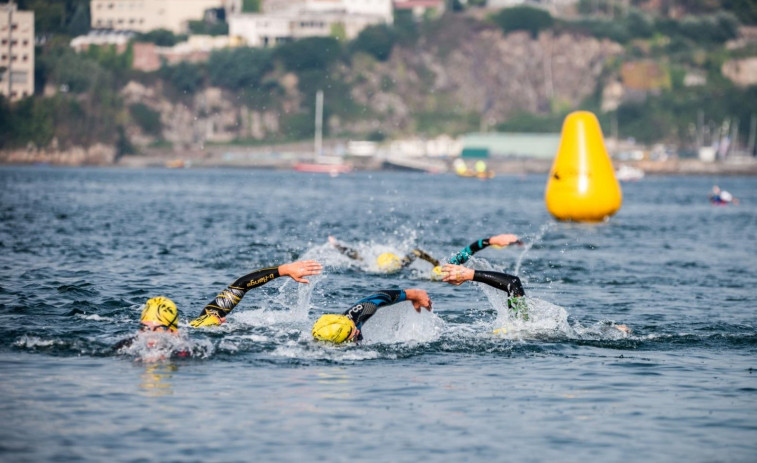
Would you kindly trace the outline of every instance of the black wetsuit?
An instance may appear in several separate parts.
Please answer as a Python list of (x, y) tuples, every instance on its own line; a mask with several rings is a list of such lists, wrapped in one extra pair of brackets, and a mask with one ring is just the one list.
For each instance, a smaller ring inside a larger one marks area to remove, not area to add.
[[(380, 307), (395, 304), (406, 300), (406, 294), (404, 290), (383, 290), (378, 292), (360, 300), (342, 314), (353, 320), (358, 330), (362, 331), (362, 326)], [(357, 340), (362, 340), (362, 333), (359, 333)]]
[(218, 318), (225, 318), (239, 303), (244, 296), (250, 289), (261, 286), (274, 279), (280, 276), (278, 267), (270, 267), (257, 270), (241, 277), (231, 284), (206, 305), (198, 317), (189, 323), (193, 326), (200, 326), (209, 317), (214, 316)]
[[(527, 308), (520, 298), (526, 295), (519, 277), (500, 272), (478, 270), (474, 270), (474, 275), (472, 280), (486, 284), (500, 290), (505, 291), (508, 295), (508, 307), (517, 313), (520, 311), (524, 319), (528, 319)], [(466, 263), (472, 255), (490, 245), (489, 238), (473, 242), (450, 259), (448, 263), (459, 265)]]

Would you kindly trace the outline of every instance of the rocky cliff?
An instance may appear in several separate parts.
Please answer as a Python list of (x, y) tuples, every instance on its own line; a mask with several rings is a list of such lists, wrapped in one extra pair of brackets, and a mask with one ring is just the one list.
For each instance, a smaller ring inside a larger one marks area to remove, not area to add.
[[(535, 38), (521, 32), (504, 35), (498, 28), (471, 25), (462, 20), (444, 22), (435, 33), (425, 36), (413, 46), (395, 47), (389, 59), (383, 63), (365, 55), (357, 55), (348, 63), (342, 63), (333, 68), (328, 78), (349, 89), (348, 99), (360, 110), (355, 114), (340, 114), (332, 110), (326, 123), (329, 136), (364, 136), (378, 131), (388, 137), (445, 132), (463, 132), (500, 123), (518, 112), (547, 113), (557, 107), (574, 107), (595, 92), (606, 61), (622, 52), (622, 47), (612, 42), (576, 35), (544, 33)], [(217, 88), (206, 88), (187, 101), (173, 102), (163, 96), (161, 85), (148, 87), (133, 81), (124, 87), (122, 94), (127, 104), (141, 103), (160, 113), (163, 129), (161, 138), (181, 149), (202, 147), (206, 142), (223, 143), (238, 139), (266, 140), (272, 137), (286, 137), (285, 119), (297, 113), (312, 113), (313, 103), (305, 100), (298, 88), (297, 76), (279, 71), (268, 77), (277, 82), (282, 95), (275, 107), (248, 106), (241, 103), (238, 96)], [(133, 125), (127, 131), (136, 146), (147, 146), (156, 140)], [(327, 110), (332, 97), (327, 91)]]

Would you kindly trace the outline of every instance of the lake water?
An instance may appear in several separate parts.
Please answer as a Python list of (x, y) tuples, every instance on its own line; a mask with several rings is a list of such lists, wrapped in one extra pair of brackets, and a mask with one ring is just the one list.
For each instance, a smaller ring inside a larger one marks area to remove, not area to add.
[[(651, 177), (623, 186), (623, 208), (606, 223), (591, 225), (554, 222), (544, 207), (545, 175), (501, 176), (487, 182), (446, 175), (355, 173), (338, 177), (256, 170), (148, 170), (0, 168), (0, 392), (0, 461), (47, 461), (374, 461), (379, 462), (456, 461), (757, 462), (757, 356), (757, 179), (749, 177)], [(376, 273), (371, 257), (388, 250), (402, 254), (416, 246), (443, 260), (476, 239), (507, 232), (523, 236), (525, 246), (482, 250), (469, 265), (519, 274), (525, 285), (532, 316), (528, 323), (511, 319), (496, 291), (470, 283), (457, 287), (428, 280), (430, 266), (421, 260), (399, 274)], [(309, 328), (320, 313), (342, 311), (377, 289), (426, 288), (434, 302), (434, 312), (416, 314), (407, 302), (381, 309), (364, 327), (365, 341), (359, 345), (327, 346), (312, 341)], [(254, 269), (312, 257), (324, 263), (324, 273), (303, 286), (282, 278), (250, 291), (221, 328), (192, 330), (185, 323), (230, 282)], [(157, 295), (169, 296), (179, 307), (183, 334), (163, 348), (191, 350), (192, 358), (155, 361), (155, 353), (138, 345), (115, 353), (111, 346), (135, 332), (143, 301)], [(736, 206), (711, 206), (706, 197), (715, 182), (741, 199)], [(351, 261), (326, 243), (329, 234), (362, 252), (367, 262)], [(633, 330), (629, 336), (614, 328), (624, 323)]]

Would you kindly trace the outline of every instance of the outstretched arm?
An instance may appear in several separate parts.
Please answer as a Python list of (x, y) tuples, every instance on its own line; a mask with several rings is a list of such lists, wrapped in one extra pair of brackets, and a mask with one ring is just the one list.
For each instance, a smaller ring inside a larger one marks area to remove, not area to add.
[(440, 262), (424, 251), (419, 249), (413, 249), (407, 257), (413, 256), (413, 258), (418, 258), (425, 261), (431, 263), (435, 267), (440, 265)]
[(501, 290), (507, 292), (508, 296), (524, 296), (525, 294), (519, 277), (499, 272), (477, 270), (457, 265), (449, 264), (445, 264), (442, 271), (443, 275), (442, 281), (455, 285), (459, 285), (466, 281), (475, 281), (480, 282)]
[(319, 274), (322, 269), (321, 264), (313, 260), (305, 260), (282, 265), (278, 267), (265, 268), (257, 270), (241, 277), (231, 284), (206, 305), (199, 316), (189, 323), (193, 327), (218, 325), (224, 322), (227, 315), (236, 307), (247, 292), (251, 289), (265, 284), (273, 279), (283, 276), (288, 276), (299, 283), (309, 283), (304, 277)]
[(469, 260), (472, 255), (490, 245), (499, 246), (506, 246), (520, 242), (517, 236), (513, 234), (500, 234), (484, 239), (482, 239), (472, 243), (462, 250), (449, 260), (449, 263), (459, 265), (463, 264)]
[(350, 258), (356, 260), (363, 260), (359, 254), (356, 250), (343, 245), (337, 241), (335, 237), (329, 235), (328, 239), (329, 243), (341, 253)]

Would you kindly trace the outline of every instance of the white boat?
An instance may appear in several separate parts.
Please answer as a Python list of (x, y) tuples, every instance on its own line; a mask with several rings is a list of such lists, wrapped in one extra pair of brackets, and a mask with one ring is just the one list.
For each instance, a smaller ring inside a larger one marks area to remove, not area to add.
[(616, 177), (619, 181), (626, 182), (633, 181), (637, 181), (643, 178), (645, 174), (643, 170), (626, 164), (622, 164), (616, 171)]

